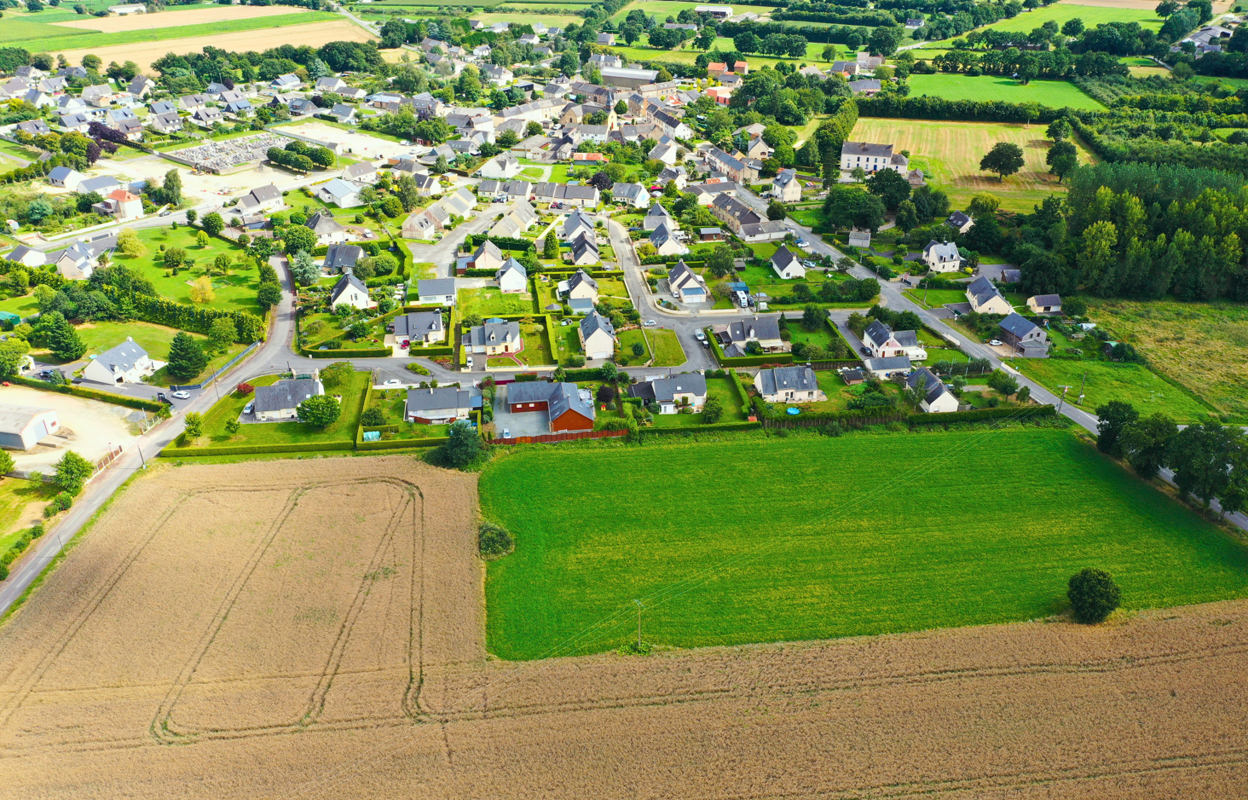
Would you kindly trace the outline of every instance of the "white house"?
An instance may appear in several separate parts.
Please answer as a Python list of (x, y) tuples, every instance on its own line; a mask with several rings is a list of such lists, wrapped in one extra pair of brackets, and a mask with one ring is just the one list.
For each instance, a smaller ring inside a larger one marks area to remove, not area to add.
[(361, 186), (338, 178), (334, 178), (317, 188), (317, 197), (324, 203), (334, 205), (340, 208), (352, 208), (364, 205), (360, 196)]
[(966, 290), (966, 295), (973, 311), (983, 314), (990, 314), (1009, 315), (1013, 310), (1012, 305), (1005, 299), (996, 286), (987, 277), (981, 276), (971, 283)]
[(57, 411), (50, 409), (36, 408), (5, 404), (0, 404), (0, 448), (15, 450), (29, 450), (47, 436), (57, 432), (59, 425)]
[(328, 210), (322, 208), (306, 220), (305, 226), (315, 234), (318, 245), (341, 244), (354, 238), (354, 234), (348, 229), (336, 221)]
[(468, 419), (472, 412), (472, 397), (468, 390), (452, 386), (430, 388), (408, 389), (404, 414), (408, 422), (423, 424), (445, 424), (458, 420)]
[(342, 305), (346, 305), (359, 309), (367, 309), (373, 305), (369, 297), (367, 288), (362, 281), (349, 272), (345, 272), (335, 285), (331, 293), (331, 307), (335, 309)]
[(1035, 314), (1048, 314), (1052, 313), (1061, 314), (1062, 304), (1060, 295), (1054, 294), (1047, 295), (1037, 295), (1028, 298), (1027, 303), (1030, 310)]
[(295, 419), (298, 415), (298, 406), (308, 398), (325, 394), (324, 389), (318, 377), (290, 379), (280, 380), (270, 386), (256, 386), (253, 401), (253, 413), (259, 422), (272, 422)]
[(791, 366), (761, 370), (754, 380), (754, 385), (766, 403), (797, 403), (818, 402), (826, 400), (826, 395), (819, 387), (816, 374), (809, 366)]
[(397, 343), (410, 342), (421, 342), (425, 344), (434, 344), (446, 341), (446, 330), (442, 313), (438, 311), (423, 311), (397, 315), (394, 319), (393, 332)]
[(670, 223), (673, 226), (669, 229), (669, 222), (665, 222), (652, 231), (648, 241), (654, 246), (657, 253), (662, 256), (687, 254), (690, 250), (677, 240), (674, 231), (675, 223)]
[(782, 244), (773, 255), (771, 259), (771, 265), (773, 269), (780, 278), (787, 280), (804, 278), (806, 274), (806, 269), (797, 254), (788, 249), (787, 245)]
[(699, 413), (704, 405), (707, 397), (707, 389), (705, 377), (700, 373), (681, 373), (668, 377), (634, 383), (629, 388), (629, 396), (642, 399), (646, 403), (654, 402), (660, 406), (660, 414), (677, 414), (683, 408), (689, 407), (693, 413)]
[(709, 289), (704, 279), (692, 271), (681, 259), (669, 270), (668, 277), (669, 286), (672, 296), (680, 302), (686, 304), (707, 302), (710, 297)]
[(510, 153), (505, 153), (489, 160), (482, 165), (477, 174), (483, 178), (498, 180), (507, 180), (518, 174), (522, 169), (517, 158)]
[(159, 369), (164, 364), (152, 360), (146, 352), (128, 336), (126, 341), (98, 355), (89, 361), (82, 374), (84, 380), (113, 385), (127, 383), (140, 383)]
[(906, 378), (907, 386), (912, 390), (920, 392), (922, 397), (919, 403), (921, 410), (927, 413), (945, 413), (956, 412), (959, 406), (959, 402), (950, 389), (936, 376), (925, 367), (919, 367)]
[(454, 305), (456, 298), (455, 280), (450, 278), (442, 279), (423, 279), (417, 281), (418, 305), (439, 305), (448, 307)]
[(240, 198), (236, 207), (236, 213), (243, 215), (249, 215), (278, 210), (284, 206), (282, 193), (273, 183), (266, 186), (256, 187)]
[(495, 278), (501, 291), (505, 293), (525, 293), (528, 289), (527, 272), (524, 266), (513, 257), (509, 257), (497, 271)]
[(50, 185), (71, 190), (76, 190), (78, 186), (87, 176), (69, 167), (60, 166), (52, 169), (48, 174), (47, 178)]
[(617, 338), (613, 327), (609, 319), (600, 314), (595, 310), (580, 321), (578, 333), (586, 359), (608, 359), (613, 356)]
[(899, 153), (893, 153), (894, 145), (845, 141), (842, 146), (840, 170), (850, 172), (857, 168), (861, 168), (868, 174), (884, 169), (892, 169), (905, 174), (908, 170), (908, 159)]
[(643, 220), (643, 229), (653, 231), (662, 224), (675, 225), (669, 212), (656, 200), (647, 212), (646, 216)]
[(953, 228), (958, 234), (963, 234), (969, 231), (974, 225), (974, 219), (969, 215), (961, 211), (954, 211), (945, 220), (946, 224)]
[(481, 270), (491, 270), (496, 271), (500, 270), (505, 262), (502, 252), (493, 242), (487, 239), (476, 250), (470, 262), (471, 268)]
[(912, 360), (923, 360), (927, 358), (926, 351), (919, 342), (916, 331), (892, 331), (889, 326), (879, 320), (874, 320), (864, 331), (862, 341), (870, 350), (873, 358), (889, 358), (897, 356), (905, 356)]
[(960, 271), (962, 264), (962, 260), (956, 244), (949, 242), (938, 242), (932, 239), (925, 247), (922, 253), (921, 260), (933, 272), (942, 273)]
[(801, 201), (801, 183), (795, 169), (783, 169), (778, 173), (773, 186), (773, 196), (782, 201), (788, 203)]

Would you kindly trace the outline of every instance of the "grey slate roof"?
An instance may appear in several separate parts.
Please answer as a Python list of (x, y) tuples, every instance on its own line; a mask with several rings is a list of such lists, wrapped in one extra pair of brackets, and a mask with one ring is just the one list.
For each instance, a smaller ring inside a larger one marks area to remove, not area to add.
[(916, 389), (921, 381), (924, 388), (924, 398), (928, 403), (932, 403), (947, 391), (943, 383), (926, 367), (919, 367), (906, 378), (907, 384), (910, 389)]
[(347, 244), (333, 244), (328, 247), (324, 261), (324, 267), (337, 270), (348, 269), (354, 267), (365, 251), (359, 246)]
[(865, 156), (874, 157), (891, 157), (893, 154), (893, 144), (877, 144), (862, 142), (855, 142), (845, 141), (842, 145), (841, 155)]
[(344, 227), (334, 219), (332, 213), (323, 209), (318, 211), (305, 221), (305, 226), (319, 235), (335, 233), (344, 229)]
[(300, 403), (313, 396), (323, 394), (323, 388), (318, 380), (305, 378), (281, 380), (270, 386), (255, 386), (254, 409), (256, 413), (260, 413), (297, 408)]
[(966, 290), (975, 298), (976, 304), (981, 305), (990, 299), (994, 296), (1001, 296), (998, 289), (986, 276), (981, 276), (972, 282)]
[(596, 332), (601, 330), (614, 339), (615, 333), (613, 326), (608, 318), (600, 314), (595, 310), (581, 320), (579, 324), (582, 335), (586, 339)]
[(651, 381), (635, 383), (629, 387), (629, 396), (660, 402), (674, 402), (675, 395), (689, 393), (699, 396), (705, 396), (707, 392), (706, 380), (704, 375), (699, 373), (682, 373), (665, 378), (661, 378)]
[(419, 389), (409, 389), (407, 393), (407, 411), (413, 411), (471, 408), (471, 393), (467, 390), (455, 387), (448, 386), (442, 387)]
[(555, 385), (555, 390), (550, 397), (548, 413), (550, 420), (554, 420), (569, 412), (575, 412), (591, 420), (595, 419), (595, 410), (592, 399), (588, 402), (581, 397), (577, 385), (573, 383), (561, 383)]
[(442, 313), (435, 311), (422, 311), (396, 316), (394, 320), (394, 335), (399, 336), (408, 336), (422, 339), (430, 332), (445, 331)]
[(1062, 303), (1060, 295), (1056, 294), (1048, 294), (1044, 295), (1036, 295), (1031, 299), (1035, 301), (1036, 305), (1045, 306), (1060, 306)]
[(98, 355), (94, 360), (108, 368), (115, 373), (128, 371), (133, 368), (140, 359), (148, 356), (145, 350), (133, 341), (127, 340)]
[(526, 382), (517, 382), (509, 384), (507, 388), (507, 400), (508, 404), (549, 402), (556, 385), (546, 381), (528, 381)]
[(368, 292), (366, 285), (358, 278), (349, 272), (344, 274), (335, 285), (331, 293), (331, 303), (335, 300), (346, 290), (348, 286), (354, 286), (367, 296)]
[(760, 371), (761, 385), (762, 394), (767, 395), (774, 394), (780, 391), (811, 391), (818, 390), (817, 378), (813, 370), (806, 366), (790, 366)]
[(1005, 317), (999, 324), (999, 327), (1021, 339), (1034, 331), (1040, 327), (1015, 312)]
[(425, 279), (419, 280), (417, 284), (418, 290), (418, 296), (429, 296), (454, 295), (456, 291), (455, 286), (455, 281), (452, 277), (443, 279)]
[(788, 249), (787, 245), (782, 244), (773, 255), (772, 262), (781, 269), (787, 268), (791, 264), (798, 259), (797, 255)]
[(897, 356), (893, 357), (869, 359), (864, 360), (864, 365), (871, 371), (908, 369), (911, 364), (909, 357), (905, 356)]
[(964, 212), (960, 211), (954, 211), (947, 217), (946, 222), (952, 226), (960, 228), (967, 223), (972, 221), (972, 218)]
[(488, 345), (498, 345), (509, 341), (514, 342), (521, 341), (519, 321), (507, 321), (499, 319), (486, 320), (482, 325), (470, 328), (466, 337), (472, 347), (482, 347)]
[(878, 347), (888, 341), (891, 335), (891, 330), (886, 324), (877, 319), (867, 326), (864, 331), (863, 340), (864, 342)]

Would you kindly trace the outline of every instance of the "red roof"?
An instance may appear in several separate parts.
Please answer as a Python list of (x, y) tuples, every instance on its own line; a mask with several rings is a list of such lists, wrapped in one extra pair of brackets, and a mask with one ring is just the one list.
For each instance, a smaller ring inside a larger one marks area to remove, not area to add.
[(726, 63), (722, 62), (712, 62), (707, 65), (707, 70), (710, 71), (717, 70), (722, 71), (726, 71), (727, 67)]
[(126, 190), (120, 188), (110, 193), (109, 198), (120, 202), (126, 202), (140, 199), (137, 196), (132, 194)]

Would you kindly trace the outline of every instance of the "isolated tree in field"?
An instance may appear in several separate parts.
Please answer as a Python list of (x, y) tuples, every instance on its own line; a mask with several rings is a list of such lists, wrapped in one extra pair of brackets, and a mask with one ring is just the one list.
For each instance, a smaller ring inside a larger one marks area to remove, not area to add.
[(237, 335), (237, 329), (233, 321), (225, 316), (213, 321), (210, 327), (209, 338), (213, 350), (217, 352), (225, 352), (233, 342)]
[(54, 312), (59, 319), (53, 319), (46, 332), (45, 337), (49, 348), (54, 356), (61, 361), (74, 361), (82, 357), (88, 348), (72, 325), (58, 313)]
[(168, 374), (179, 380), (190, 381), (200, 374), (207, 366), (208, 358), (199, 343), (184, 331), (179, 331), (171, 342), (167, 368)]
[(702, 413), (702, 421), (706, 424), (712, 424), (719, 421), (722, 418), (724, 410), (723, 405), (719, 398), (713, 396), (709, 396), (704, 403)]
[(1070, 141), (1060, 141), (1053, 145), (1046, 156), (1046, 162), (1050, 167), (1050, 171), (1059, 178), (1059, 182), (1071, 175), (1078, 166), (1077, 150)]
[(300, 403), (297, 410), (299, 420), (316, 427), (324, 428), (336, 421), (341, 413), (341, 404), (330, 395), (315, 395)]
[(281, 288), (277, 283), (262, 283), (257, 290), (257, 303), (264, 309), (270, 308), (277, 305), (281, 302), (282, 294)]
[(190, 299), (195, 303), (208, 303), (215, 299), (215, 293), (210, 279), (206, 276), (201, 276), (192, 282), (189, 291)]
[(500, 525), (490, 522), (482, 522), (479, 529), (479, 551), (482, 557), (489, 561), (508, 554), (514, 550), (514, 540), (508, 531)]
[(1139, 415), (1131, 404), (1120, 401), (1111, 401), (1096, 408), (1098, 437), (1096, 444), (1099, 451), (1117, 457), (1122, 454), (1120, 438), (1124, 429), (1138, 421)]
[(147, 249), (134, 230), (130, 229), (124, 229), (118, 235), (117, 246), (121, 253), (127, 256), (134, 257), (140, 257), (147, 254)]
[(1092, 624), (1104, 621), (1120, 604), (1121, 591), (1109, 573), (1102, 570), (1091, 568), (1085, 568), (1070, 578), (1067, 594), (1076, 620), (1081, 623)]
[(290, 263), (291, 272), (294, 279), (299, 286), (310, 286), (316, 283), (320, 276), (320, 267), (316, 265), (311, 256), (307, 250), (301, 250), (296, 252)]
[(184, 436), (188, 442), (193, 442), (203, 435), (203, 418), (201, 413), (197, 412), (188, 412), (184, 418)]
[(1156, 413), (1126, 426), (1120, 434), (1120, 446), (1133, 470), (1142, 478), (1146, 480), (1155, 477), (1167, 462), (1171, 444), (1178, 433), (1178, 428), (1175, 422), (1165, 414)]
[(163, 258), (163, 263), (166, 268), (171, 269), (176, 269), (186, 263), (187, 257), (186, 251), (182, 248), (178, 247), (169, 247), (164, 251)]
[(213, 271), (218, 274), (224, 275), (228, 274), (232, 261), (228, 254), (222, 253), (216, 256), (213, 263)]
[(725, 244), (718, 244), (707, 259), (706, 266), (713, 276), (718, 277), (723, 277), (732, 272), (734, 265), (734, 260), (732, 248)]
[(980, 170), (997, 173), (1001, 182), (1007, 176), (1017, 173), (1025, 164), (1024, 155), (1021, 147), (1011, 142), (998, 142), (993, 147), (980, 161)]
[(55, 477), (55, 483), (65, 492), (73, 496), (77, 496), (93, 473), (93, 465), (86, 459), (74, 451), (67, 451), (56, 466)]
[(220, 214), (216, 212), (212, 212), (204, 217), (201, 222), (201, 228), (209, 234), (213, 236), (219, 235), (224, 229), (224, 221)]
[(543, 257), (549, 259), (557, 259), (559, 255), (559, 246), (553, 229), (544, 237), (543, 250)]
[(1051, 139), (1055, 142), (1060, 142), (1070, 138), (1072, 134), (1072, 127), (1069, 121), (1065, 117), (1060, 117), (1049, 124), (1046, 133), (1047, 137)]
[(461, 469), (468, 465), (480, 454), (482, 447), (480, 439), (475, 430), (465, 421), (461, 420), (452, 424), (448, 433), (448, 440), (438, 449), (438, 454), (442, 462), (451, 467)]

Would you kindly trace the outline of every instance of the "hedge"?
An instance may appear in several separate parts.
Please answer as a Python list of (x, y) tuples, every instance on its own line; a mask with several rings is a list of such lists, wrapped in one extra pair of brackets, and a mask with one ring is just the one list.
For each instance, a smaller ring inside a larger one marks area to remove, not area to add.
[(56, 392), (105, 402), (146, 411), (159, 412), (165, 409), (165, 404), (155, 401), (151, 401), (83, 387), (70, 384), (56, 384), (19, 377), (7, 378), (9, 382), (37, 389)]
[(1003, 407), (980, 409), (962, 412), (938, 413), (929, 414), (925, 413), (913, 414), (909, 422), (913, 426), (917, 426), (1002, 419), (1019, 415), (1027, 419), (1047, 418), (1057, 416), (1056, 408), (1051, 405), (1024, 407)]
[(721, 367), (738, 367), (759, 366), (767, 364), (790, 364), (794, 361), (791, 353), (765, 354), (756, 356), (734, 357), (726, 357), (714, 336), (708, 336), (716, 360)]
[(389, 357), (393, 354), (391, 348), (368, 348), (348, 349), (339, 349), (302, 351), (301, 355), (311, 358), (322, 359), (370, 358)]
[(759, 429), (763, 427), (762, 422), (738, 421), (723, 423), (718, 423), (685, 427), (669, 427), (657, 428), (651, 427), (641, 428), (641, 436), (677, 434), (683, 433), (688, 434), (703, 432), (717, 432)]
[(471, 234), (469, 239), (474, 247), (478, 247), (486, 240), (492, 241), (500, 249), (525, 251), (530, 250), (536, 250), (535, 243), (526, 239), (511, 237), (488, 236), (487, 234)]
[(356, 445), (356, 450), (372, 450), (431, 447), (440, 446), (449, 440), (444, 437), (439, 438), (405, 439), (381, 440), (374, 442), (361, 442)]
[(231, 446), (181, 448), (170, 445), (160, 451), (159, 457), (201, 457), (223, 455), (238, 455), (295, 452), (309, 452), (351, 450), (354, 446), (354, 441), (343, 441)]
[(450, 346), (442, 347), (412, 347), (408, 349), (408, 354), (413, 357), (421, 357), (450, 356), (454, 354), (454, 348)]

